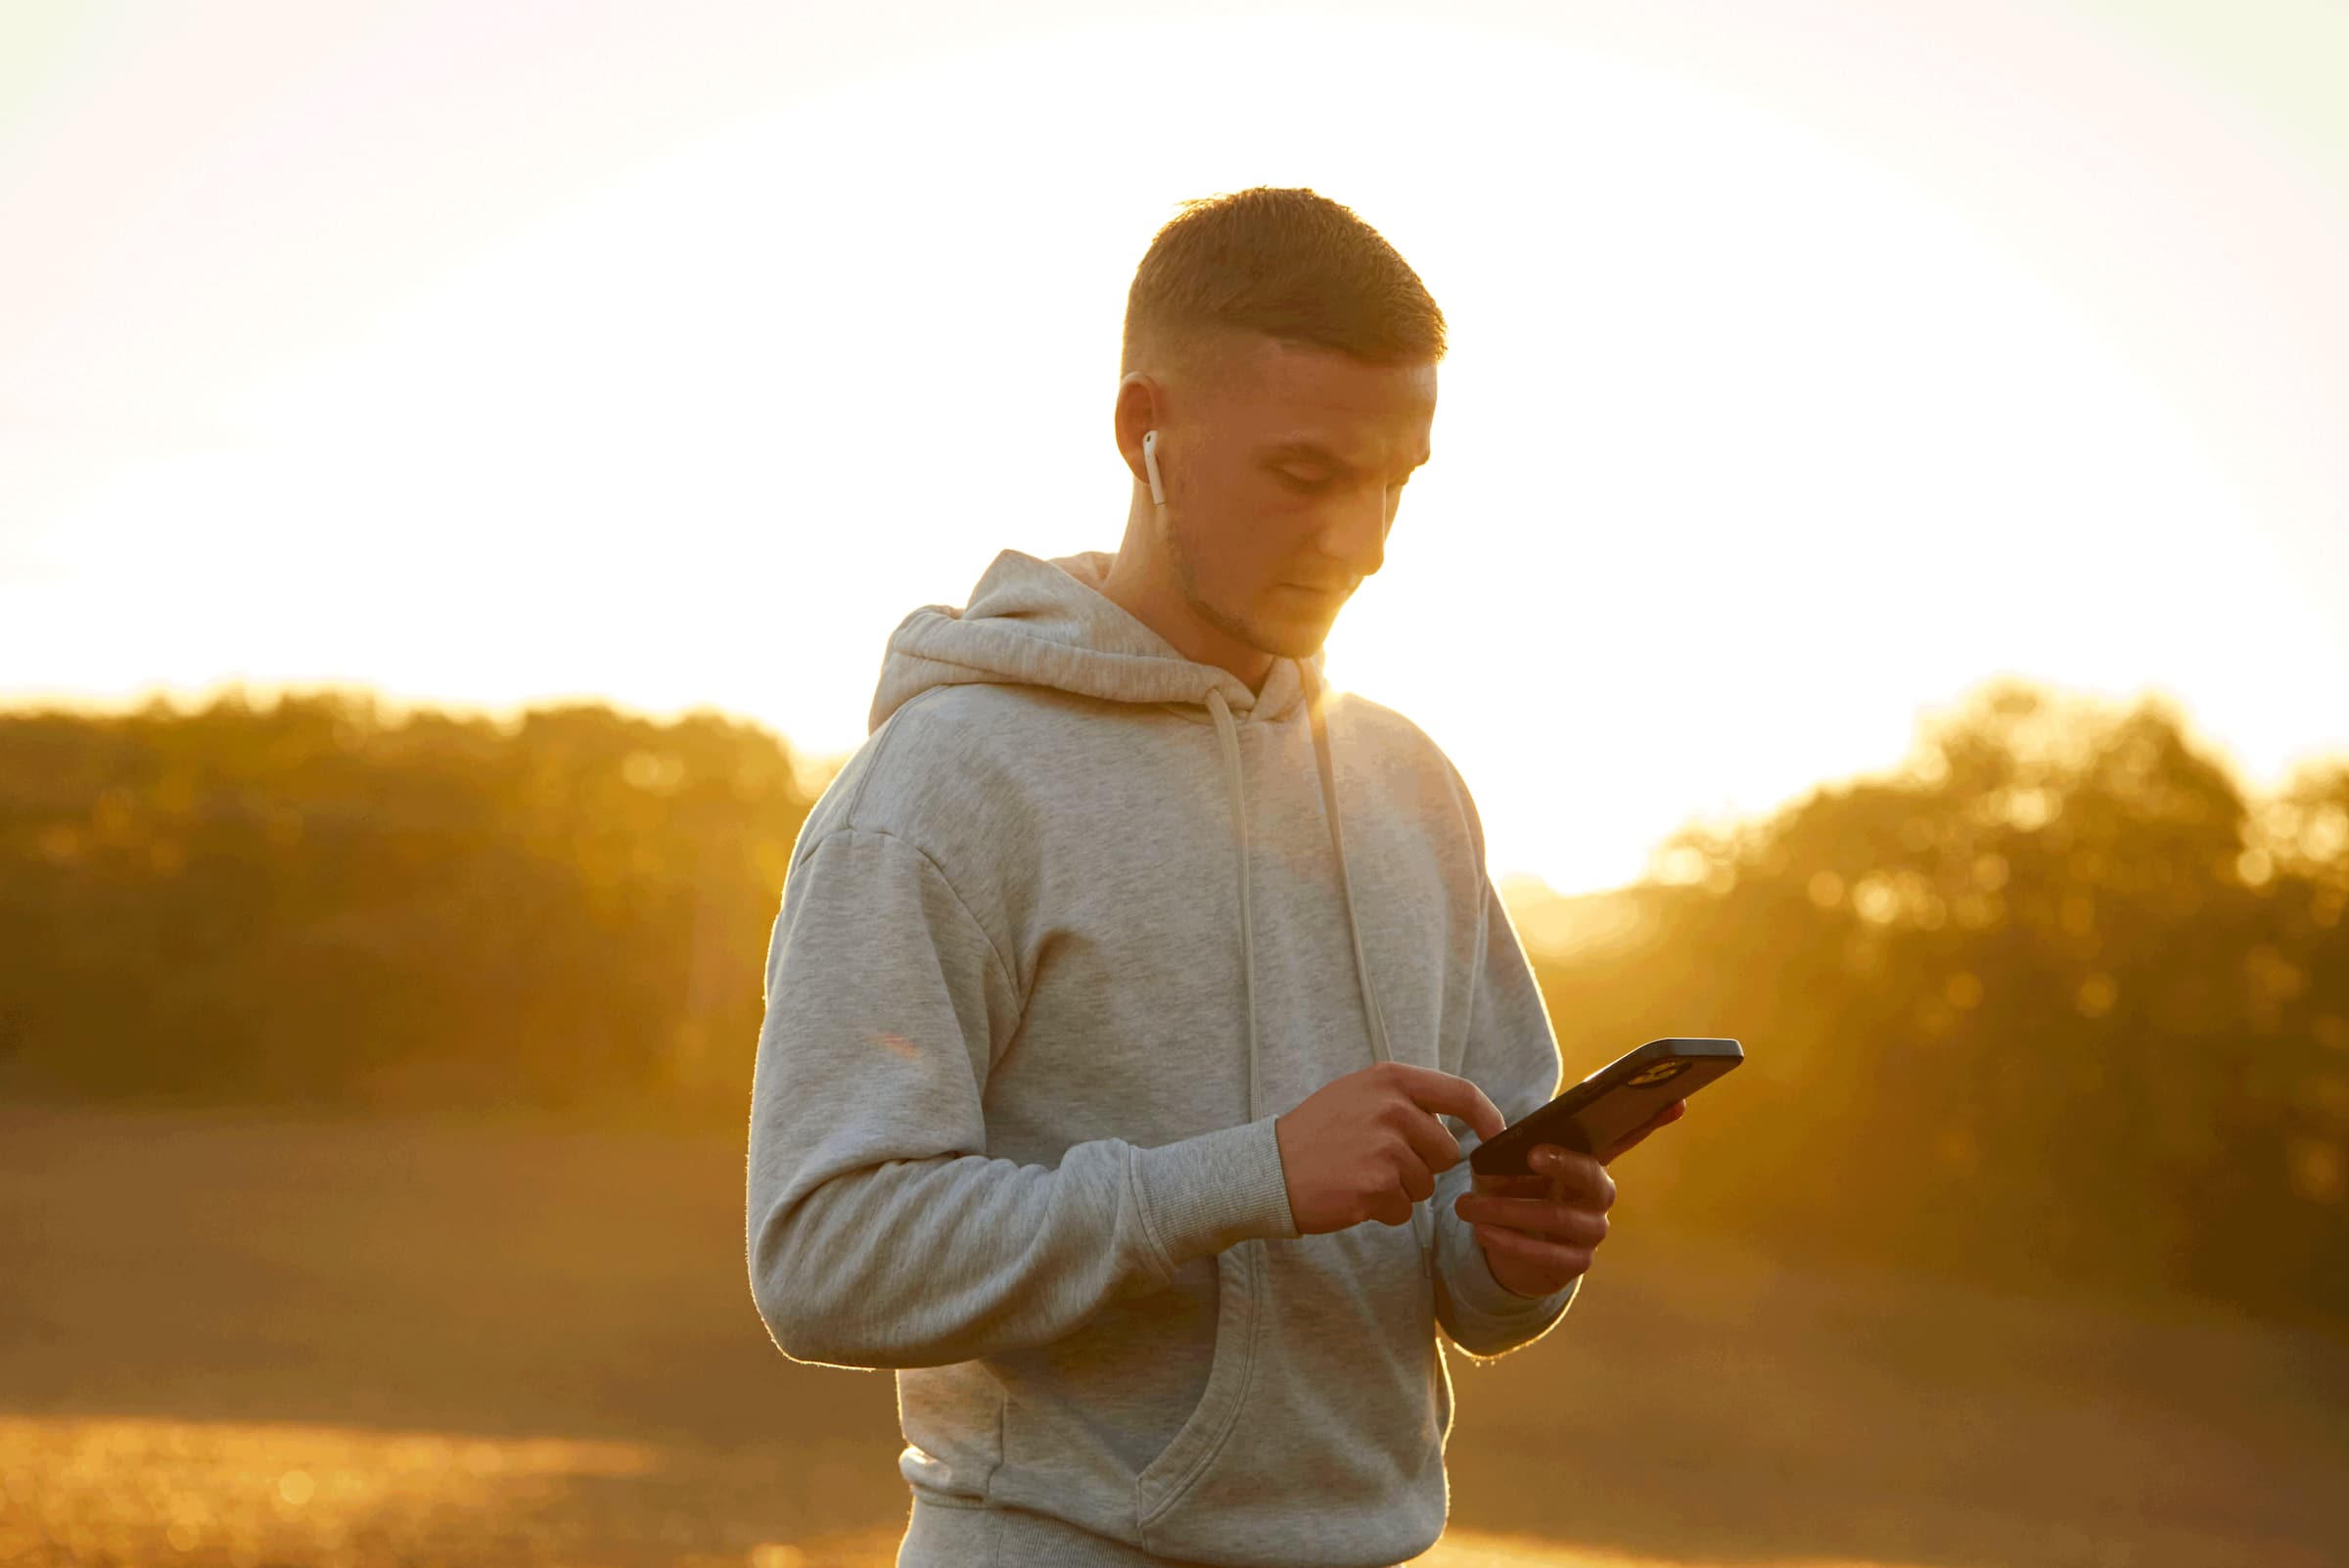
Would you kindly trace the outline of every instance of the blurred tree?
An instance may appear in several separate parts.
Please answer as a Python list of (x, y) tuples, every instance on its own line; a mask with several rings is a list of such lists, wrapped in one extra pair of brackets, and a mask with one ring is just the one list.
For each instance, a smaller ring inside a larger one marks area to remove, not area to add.
[(748, 1091), (748, 1052), (710, 1047), (756, 1035), (764, 945), (789, 853), (811, 800), (779, 739), (706, 712), (665, 725), (588, 705), (533, 710), (512, 725), (425, 712), (392, 722), (372, 697), (330, 693), (254, 709), (233, 691), (192, 715), (159, 704), (122, 717), (47, 713), (0, 717), (0, 1071), (50, 1090), (178, 1099), (278, 1097), (372, 1104), (524, 1099), (552, 1106), (633, 1105), (654, 1116), (738, 1114)]
[(1748, 1043), (1749, 1066), (1693, 1109), (1687, 1135), (1656, 1139), (1649, 1175), (1670, 1188), (1675, 1210), (1779, 1244), (1985, 1276), (2103, 1289), (2159, 1281), (2251, 1306), (2349, 1318), (2349, 766), (2303, 775), (2280, 801), (2256, 809), (2155, 700), (2116, 715), (1997, 680), (1930, 729), (1901, 770), (1816, 791), (1766, 821), (1682, 829), (1657, 851), (1652, 881), (1620, 896), (1643, 906), (1638, 946), (1539, 964), (1571, 1062), (1595, 1065), (1635, 1040), (1666, 1035), (1733, 1035)]

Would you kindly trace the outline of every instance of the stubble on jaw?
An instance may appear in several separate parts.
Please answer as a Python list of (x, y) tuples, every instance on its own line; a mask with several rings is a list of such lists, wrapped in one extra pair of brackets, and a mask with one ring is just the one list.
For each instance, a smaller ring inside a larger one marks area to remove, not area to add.
[(1178, 525), (1169, 521), (1161, 533), (1162, 549), (1184, 601), (1198, 617), (1219, 631), (1246, 646), (1274, 658), (1308, 659), (1321, 644), (1317, 640), (1313, 648), (1299, 652), (1267, 645), (1273, 639), (1286, 644), (1287, 638), (1268, 639), (1263, 628), (1225, 614), (1201, 592), (1194, 555)]

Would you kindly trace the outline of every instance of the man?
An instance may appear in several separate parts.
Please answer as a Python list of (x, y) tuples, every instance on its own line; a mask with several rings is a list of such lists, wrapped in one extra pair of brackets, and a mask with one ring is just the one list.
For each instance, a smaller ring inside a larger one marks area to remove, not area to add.
[(1416, 1556), (1443, 1531), (1451, 1391), (1435, 1333), (1481, 1359), (1530, 1343), (1563, 1314), (1605, 1232), (1614, 1188), (1599, 1159), (1545, 1148), (1536, 1177), (1474, 1182), (1463, 1153), (1554, 1093), (1561, 1064), (1537, 986), (1486, 869), (1480, 821), (1460, 776), (1420, 729), (1373, 702), (1322, 698), (1320, 646), (1342, 604), (1378, 567), (1405, 479), (1427, 458), (1445, 323), (1414, 272), (1352, 211), (1310, 191), (1259, 188), (1186, 206), (1156, 237), (1130, 288), (1114, 430), (1134, 489), (1122, 548), (1046, 561), (1004, 549), (962, 607), (917, 608), (892, 633), (865, 743), (815, 805), (795, 849), (769, 954), (750, 1130), (747, 1248), (755, 1302), (781, 1351), (798, 1360), (897, 1369), (912, 1507), (900, 1565), (1215, 1563), (1367, 1568)]

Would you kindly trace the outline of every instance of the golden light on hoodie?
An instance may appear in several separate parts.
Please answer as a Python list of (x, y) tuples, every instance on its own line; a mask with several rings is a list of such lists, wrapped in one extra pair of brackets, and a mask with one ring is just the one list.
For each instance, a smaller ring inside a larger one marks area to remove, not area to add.
[[(1451, 323), (1432, 462), (1412, 483), (1383, 571), (1353, 598), (1330, 640), (1330, 675), (1427, 727), (1478, 791), (1495, 866), (1589, 888), (1637, 875), (1655, 839), (1690, 815), (1768, 807), (1819, 779), (1897, 761), (1918, 715), (2002, 669), (2112, 694), (2166, 688), (2255, 779), (2349, 738), (2349, 709), (2309, 696), (2349, 687), (2349, 484), (2318, 437), (2349, 415), (2336, 277), (2349, 268), (2349, 210), (2293, 41), (2247, 31), (2187, 71), (2150, 32), (2061, 33), (2026, 7), (1949, 7), (1933, 27), (1803, 5), (1796, 14), (1494, 12), (1453, 24), (1365, 15), (1141, 20), (893, 57), (779, 94), (713, 40), (654, 87), (583, 61), (680, 47), (649, 22), (582, 21), (576, 78), (546, 85), (534, 135), (613, 147), (613, 90), (668, 139), (461, 202), (486, 167), (530, 170), (510, 103), (540, 41), (482, 35), (455, 10), (356, 36), (300, 33), (213, 119), (162, 51), (75, 35), (75, 76), (121, 92), (39, 100), (21, 145), (52, 161), (18, 227), (57, 282), (0, 368), (17, 426), (0, 443), (17, 501), (0, 575), (0, 698), (336, 680), (485, 705), (595, 694), (663, 714), (706, 702), (760, 717), (819, 754), (856, 745), (887, 632), (917, 604), (960, 603), (994, 552), (1115, 548), (1128, 494), (1107, 422), (1125, 291), (1148, 238), (1180, 199), (1257, 183), (1309, 185), (1359, 210), (1421, 272)], [(60, 195), (142, 146), (172, 153), (152, 182), (112, 182), (103, 223)], [(328, 202), (338, 159), (362, 146), (381, 165), (364, 210)], [(1183, 127), (1140, 161), (1123, 136), (1138, 92)]]

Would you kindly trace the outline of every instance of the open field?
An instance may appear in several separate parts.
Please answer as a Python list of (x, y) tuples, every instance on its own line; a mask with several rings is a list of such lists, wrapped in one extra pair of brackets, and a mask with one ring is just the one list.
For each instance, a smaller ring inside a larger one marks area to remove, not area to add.
[[(860, 1568), (889, 1562), (904, 1508), (889, 1377), (797, 1366), (776, 1353), (752, 1308), (742, 1260), (742, 1142), (578, 1130), (533, 1120), (309, 1118), (260, 1112), (142, 1112), (0, 1106), (0, 1564), (727, 1564), (762, 1568)], [(1452, 1359), (1460, 1410), (1451, 1445), (1454, 1525), (1429, 1568), (1615, 1568), (1635, 1563), (2307, 1565), (2349, 1562), (2349, 1346), (2168, 1302), (2126, 1313), (1848, 1272), (1802, 1271), (1658, 1227), (1627, 1160), (1617, 1225), (1580, 1305), (1546, 1342), (1490, 1366)]]

